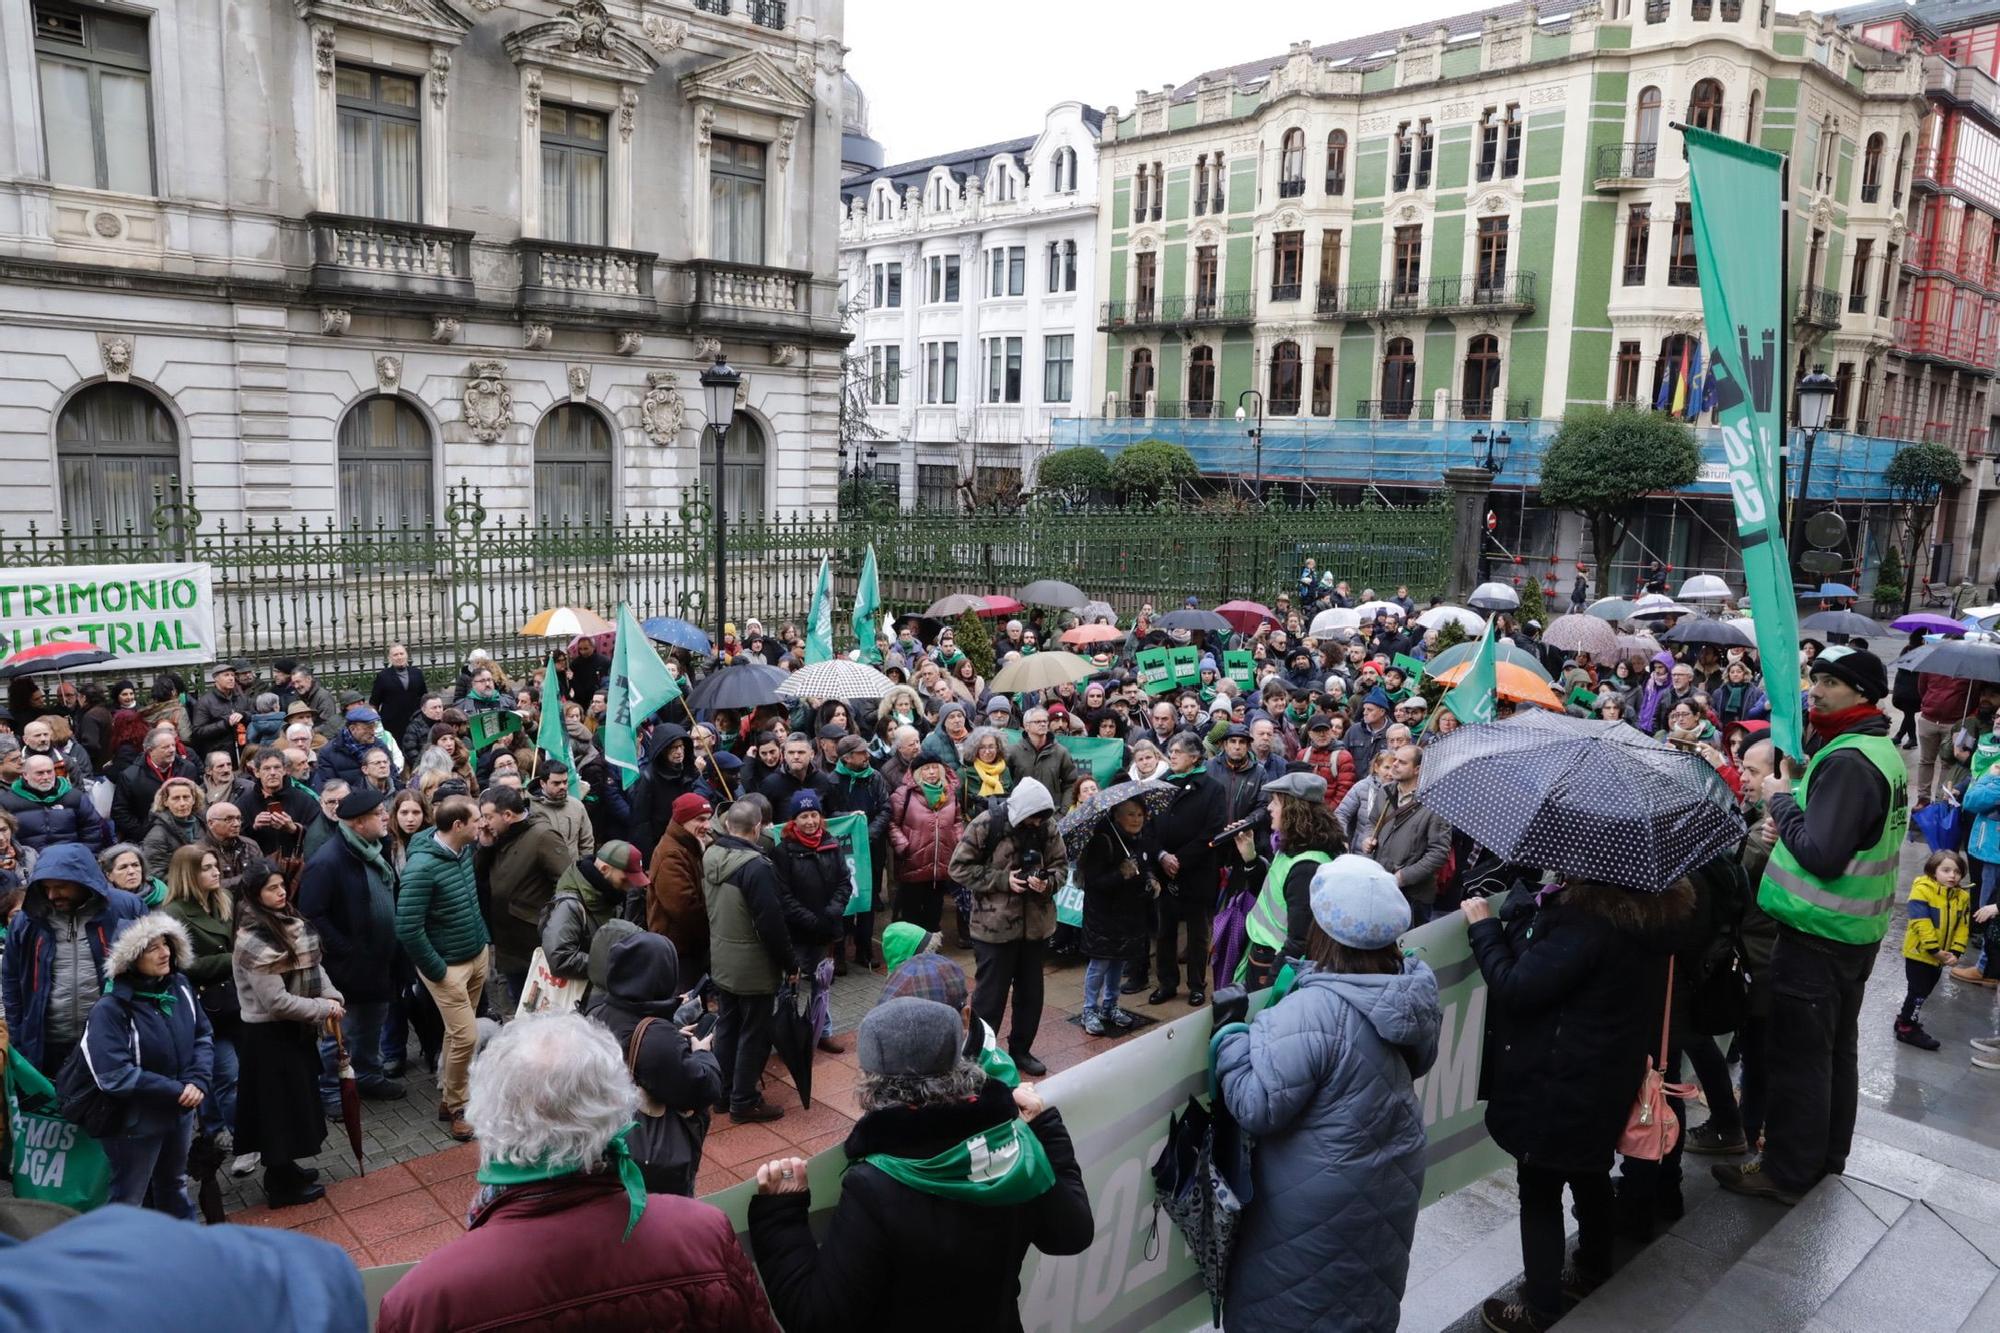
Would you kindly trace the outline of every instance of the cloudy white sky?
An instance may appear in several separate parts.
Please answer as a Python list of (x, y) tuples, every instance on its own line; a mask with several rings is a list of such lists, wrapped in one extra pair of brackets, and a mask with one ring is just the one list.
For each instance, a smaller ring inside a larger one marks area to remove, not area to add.
[[(871, 101), (871, 129), (891, 164), (1037, 132), (1047, 106), (1074, 98), (1095, 106), (1132, 107), (1135, 90), (1186, 81), (1205, 70), (1283, 53), (1291, 41), (1311, 39), (1316, 45), (1393, 26), (1419, 30), (1429, 20), (1488, 7), (1475, 0), (1168, 0), (846, 0), (847, 65)], [(1804, 7), (1802, 0), (1779, 0), (1782, 12)]]

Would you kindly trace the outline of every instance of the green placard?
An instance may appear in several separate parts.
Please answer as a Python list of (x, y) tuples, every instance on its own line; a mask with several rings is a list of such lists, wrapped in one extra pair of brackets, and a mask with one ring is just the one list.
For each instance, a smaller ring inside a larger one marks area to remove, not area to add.
[(1578, 685), (1571, 690), (1564, 700), (1565, 705), (1577, 704), (1589, 711), (1595, 712), (1599, 699), (1599, 695), (1589, 690), (1586, 686)]
[(1195, 645), (1176, 646), (1169, 650), (1176, 685), (1185, 688), (1197, 687), (1200, 683), (1199, 664), (1203, 651)]
[(1392, 665), (1401, 668), (1409, 679), (1414, 680), (1422, 676), (1426, 666), (1422, 661), (1405, 654), (1399, 653), (1394, 656)]
[(1174, 665), (1167, 649), (1159, 647), (1140, 650), (1134, 657), (1142, 689), (1146, 694), (1155, 695), (1171, 692), (1174, 688)]
[(1255, 670), (1255, 658), (1252, 652), (1240, 650), (1229, 650), (1224, 653), (1225, 674), (1242, 689), (1247, 691), (1252, 688)]
[[(1058, 744), (1070, 752), (1077, 764), (1095, 778), (1101, 788), (1125, 779), (1124, 761), (1125, 745), (1121, 739), (1060, 734), (1055, 737)], [(1008, 750), (1020, 743), (1025, 733), (1018, 729), (1004, 729), (1000, 733)], [(1060, 803), (1066, 799), (1064, 793), (1051, 793)]]

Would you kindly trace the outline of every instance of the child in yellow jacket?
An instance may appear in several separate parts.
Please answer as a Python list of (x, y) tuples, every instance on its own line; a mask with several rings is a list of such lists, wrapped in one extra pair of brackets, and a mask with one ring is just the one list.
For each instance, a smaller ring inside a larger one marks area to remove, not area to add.
[(1903, 951), (1908, 990), (1894, 1028), (1896, 1040), (1927, 1050), (1937, 1050), (1941, 1043), (1925, 1031), (1919, 1019), (1921, 1007), (1938, 983), (1944, 967), (1956, 962), (1968, 943), (1971, 906), (1963, 855), (1955, 851), (1938, 851), (1927, 859), (1923, 873), (1915, 878), (1909, 896)]

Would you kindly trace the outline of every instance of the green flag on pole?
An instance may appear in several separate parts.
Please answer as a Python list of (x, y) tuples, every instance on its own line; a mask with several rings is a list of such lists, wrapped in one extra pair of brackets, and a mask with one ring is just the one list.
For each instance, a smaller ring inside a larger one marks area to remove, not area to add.
[[(1683, 126), (1690, 169), (1693, 236), (1721, 431), (1760, 660), (1779, 675), (1790, 672), (1799, 655), (1798, 619), (1785, 536), (1780, 477), (1784, 380), (1788, 373), (1781, 353), (1785, 295), (1781, 288), (1783, 158), (1781, 154)], [(1787, 687), (1770, 690), (1771, 740), (1782, 753), (1802, 756), (1800, 691)]]
[(537, 749), (550, 760), (562, 762), (568, 772), (568, 789), (571, 796), (580, 798), (582, 783), (576, 772), (562, 718), (562, 699), (551, 655), (546, 664), (540, 697), (540, 720), (536, 741)]
[(824, 555), (819, 570), (809, 616), (804, 651), (804, 664), (809, 665), (830, 660), (833, 656), (833, 615), (830, 562)]
[(867, 547), (857, 589), (852, 624), (862, 661), (879, 666), (883, 659), (877, 647), (878, 621), (881, 608), (876, 557), (871, 542)]
[(1495, 720), (1497, 680), (1494, 626), (1497, 617), (1489, 617), (1471, 664), (1457, 686), (1441, 697), (1441, 706), (1448, 708), (1465, 724), (1489, 723)]
[(620, 770), (621, 785), (630, 788), (639, 778), (638, 725), (663, 705), (680, 696), (681, 689), (644, 634), (630, 605), (621, 601), (616, 612), (616, 638), (606, 690), (606, 715), (603, 735), (606, 761)]

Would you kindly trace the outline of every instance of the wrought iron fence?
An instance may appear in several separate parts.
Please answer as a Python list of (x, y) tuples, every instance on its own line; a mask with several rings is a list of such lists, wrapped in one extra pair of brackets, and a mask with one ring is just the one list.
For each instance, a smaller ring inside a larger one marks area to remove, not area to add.
[[(481, 491), (462, 482), (449, 490), (442, 524), (362, 527), (318, 519), (210, 523), (190, 493), (170, 484), (158, 491), (150, 529), (85, 533), (37, 528), (0, 540), (0, 568), (195, 560), (211, 565), (219, 651), (229, 657), (299, 656), (336, 681), (367, 685), (391, 641), (401, 641), (424, 667), (456, 665), (475, 647), (485, 647), (508, 667), (530, 666), (545, 644), (517, 637), (520, 625), (547, 606), (586, 606), (608, 617), (617, 601), (630, 601), (640, 616), (675, 615), (709, 626), (714, 580), (714, 516), (703, 493), (689, 492), (674, 511), (599, 524), (539, 525), (528, 515), (499, 516), (486, 508)], [(874, 544), (885, 610), (919, 610), (948, 592), (1007, 592), (1047, 575), (1074, 581), (1128, 616), (1146, 601), (1164, 607), (1192, 594), (1208, 605), (1239, 595), (1268, 600), (1290, 586), (1306, 553), (1358, 586), (1408, 585), (1419, 593), (1442, 589), (1451, 550), (1451, 510), (1441, 501), (1422, 507), (1254, 507), (1217, 511), (1176, 505), (1115, 508), (1037, 504), (1008, 513), (866, 512), (731, 518), (727, 525), (726, 612), (737, 625), (755, 615), (771, 630), (808, 612), (821, 556), (831, 557), (842, 615), (849, 612), (865, 549)]]

